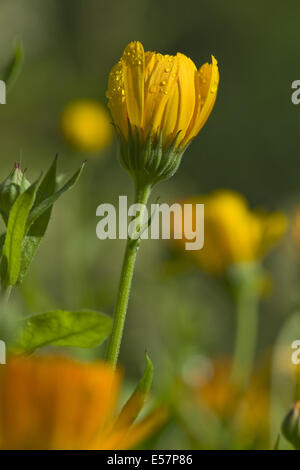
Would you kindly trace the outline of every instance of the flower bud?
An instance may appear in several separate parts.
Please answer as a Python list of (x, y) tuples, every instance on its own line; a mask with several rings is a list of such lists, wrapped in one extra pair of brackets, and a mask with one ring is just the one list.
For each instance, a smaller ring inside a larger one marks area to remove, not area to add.
[(107, 93), (108, 103), (120, 142), (120, 155), (122, 164), (138, 185), (150, 184), (152, 186), (158, 182), (170, 177), (177, 171), (183, 154), (188, 145), (201, 130), (208, 118), (213, 108), (217, 94), (219, 79), (219, 73), (216, 59), (212, 55), (212, 62), (203, 64), (198, 70), (192, 60), (179, 52), (174, 56), (161, 54), (149, 51), (145, 52), (142, 44), (138, 40), (130, 43), (125, 47), (122, 57), (112, 69), (109, 76)]
[(297, 401), (285, 418), (282, 424), (282, 432), (284, 436), (295, 448), (295, 449), (300, 450), (300, 401)]
[(16, 162), (12, 171), (9, 175), (0, 185), (0, 211), (7, 217), (12, 207), (18, 196), (24, 192), (30, 185), (30, 183), (25, 177), (25, 175), (22, 171), (19, 164)]

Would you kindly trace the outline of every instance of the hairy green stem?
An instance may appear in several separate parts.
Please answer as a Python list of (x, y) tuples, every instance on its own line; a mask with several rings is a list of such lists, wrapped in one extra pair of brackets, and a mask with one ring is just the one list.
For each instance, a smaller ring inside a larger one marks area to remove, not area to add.
[[(106, 359), (115, 367), (117, 362), (122, 339), (128, 304), (132, 281), (136, 258), (140, 243), (140, 239), (132, 239), (128, 236), (126, 247), (119, 284), (116, 302), (113, 317), (113, 321), (112, 332), (110, 336), (106, 355)], [(135, 202), (146, 206), (151, 190), (151, 186), (147, 185), (141, 188), (137, 187)], [(142, 210), (139, 217), (142, 222), (145, 215)]]

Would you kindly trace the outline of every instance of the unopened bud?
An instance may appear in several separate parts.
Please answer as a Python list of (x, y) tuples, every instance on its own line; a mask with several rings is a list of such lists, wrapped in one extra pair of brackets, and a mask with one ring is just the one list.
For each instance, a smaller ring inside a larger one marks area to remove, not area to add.
[(284, 436), (295, 448), (295, 449), (300, 450), (300, 401), (297, 401), (293, 407), (289, 412), (285, 418), (282, 424), (282, 432)]
[(22, 171), (19, 164), (16, 163), (12, 171), (9, 175), (0, 185), (0, 207), (1, 211), (8, 215), (12, 207), (18, 196), (24, 192), (30, 185), (30, 183), (25, 177), (25, 175)]

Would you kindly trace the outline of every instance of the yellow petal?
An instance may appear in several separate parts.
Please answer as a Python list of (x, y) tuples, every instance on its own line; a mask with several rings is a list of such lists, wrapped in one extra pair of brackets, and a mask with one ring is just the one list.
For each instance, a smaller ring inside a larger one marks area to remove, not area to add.
[(168, 101), (173, 88), (176, 84), (178, 69), (178, 63), (177, 58), (173, 56), (157, 54), (149, 51), (146, 55), (145, 80), (145, 108), (144, 127), (146, 135), (152, 128), (155, 132), (158, 128), (163, 131), (162, 125), (162, 121), (164, 114), (166, 105)]
[(139, 42), (131, 42), (126, 47), (123, 53), (122, 59), (125, 96), (129, 121), (133, 126), (141, 127), (143, 122), (144, 100), (144, 69), (145, 65), (144, 50), (142, 44)]
[(179, 98), (178, 121), (176, 125), (176, 133), (180, 131), (180, 135), (179, 139), (183, 139), (189, 126), (192, 119), (195, 106), (195, 94), (194, 77), (197, 70), (193, 61), (184, 55), (178, 52), (177, 56), (179, 65), (178, 78)]
[(165, 106), (161, 126), (163, 134), (163, 139), (165, 143), (168, 139), (171, 140), (176, 137), (177, 131), (177, 124), (179, 120), (178, 116), (179, 110), (179, 88), (177, 82), (170, 90), (168, 95), (168, 99)]
[(210, 64), (206, 63), (202, 65), (197, 74), (197, 79), (198, 83), (196, 87), (196, 97), (197, 101), (196, 106), (197, 114), (193, 116), (192, 124), (186, 137), (185, 142), (186, 143), (197, 135), (207, 120), (213, 108), (216, 99), (219, 81), (219, 73), (216, 59), (212, 55), (212, 63)]
[(120, 60), (112, 69), (109, 75), (108, 84), (108, 89), (106, 95), (108, 99), (108, 105), (111, 112), (114, 123), (118, 126), (122, 133), (126, 136), (128, 135), (128, 130), (127, 111), (125, 97), (123, 70), (122, 61)]

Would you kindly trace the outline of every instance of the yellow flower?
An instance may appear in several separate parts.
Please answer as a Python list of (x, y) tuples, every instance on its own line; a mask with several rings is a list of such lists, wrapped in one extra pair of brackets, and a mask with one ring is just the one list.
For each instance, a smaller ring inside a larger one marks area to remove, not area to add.
[(0, 449), (124, 449), (134, 446), (139, 442), (161, 423), (164, 414), (160, 411), (154, 412), (137, 424), (133, 424), (141, 403), (131, 405), (132, 412), (127, 410), (116, 416), (116, 407), (120, 389), (121, 377), (106, 363), (83, 364), (67, 358), (52, 356), (54, 357), (11, 358), (0, 370)]
[[(242, 195), (233, 191), (225, 190), (218, 190), (207, 196), (202, 197), (198, 196), (183, 202), (193, 205), (192, 217), (195, 217), (195, 203), (204, 203), (204, 246), (201, 250), (192, 252), (203, 269), (214, 274), (221, 274), (231, 265), (239, 263), (251, 262), (261, 258), (284, 234), (287, 225), (286, 218), (282, 213), (276, 212), (268, 214), (250, 209), (246, 200)], [(184, 222), (180, 219), (174, 222), (180, 224)], [(176, 240), (176, 242), (184, 242), (187, 240)], [(184, 227), (186, 236), (186, 231), (188, 227)]]
[(106, 110), (99, 102), (90, 100), (78, 100), (68, 104), (63, 111), (61, 118), (61, 127), (64, 138), (76, 149), (80, 151), (94, 153), (101, 151), (111, 143), (113, 134), (109, 116)]
[[(114, 122), (118, 129), (121, 141), (121, 153), (124, 166), (132, 173), (137, 170), (149, 172), (151, 183), (170, 176), (176, 171), (181, 156), (188, 143), (196, 136), (203, 126), (211, 113), (216, 98), (219, 80), (219, 73), (216, 59), (212, 56), (212, 64), (205, 63), (198, 70), (192, 60), (180, 53), (175, 56), (151, 52), (144, 52), (141, 42), (131, 42), (126, 47), (120, 60), (112, 69), (109, 76), (107, 96), (109, 106)], [(134, 146), (132, 139), (138, 146), (137, 156), (132, 156)], [(125, 151), (129, 144), (131, 153)], [(168, 155), (167, 148), (172, 154)]]

